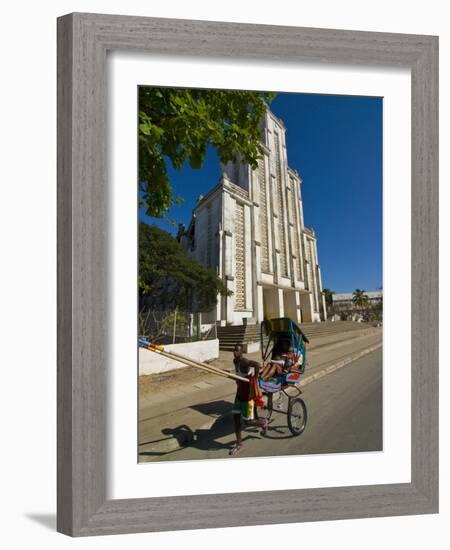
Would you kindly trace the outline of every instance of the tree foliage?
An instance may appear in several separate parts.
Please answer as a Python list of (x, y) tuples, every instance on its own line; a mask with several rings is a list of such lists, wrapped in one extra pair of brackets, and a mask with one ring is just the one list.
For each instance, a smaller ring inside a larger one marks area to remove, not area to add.
[(222, 280), (211, 270), (200, 265), (185, 252), (180, 244), (168, 233), (155, 226), (150, 226), (141, 222), (139, 226), (139, 290), (141, 298), (145, 297), (148, 306), (158, 310), (171, 310), (175, 309), (206, 312), (211, 310), (217, 302), (217, 294), (227, 295), (232, 293), (226, 289)]
[(331, 308), (333, 305), (333, 297), (334, 291), (331, 290), (327, 288), (324, 288), (323, 291), (322, 291), (325, 298), (325, 300), (327, 308)]
[(382, 321), (383, 319), (383, 296), (379, 296), (381, 297), (377, 299), (373, 305), (372, 310), (372, 319), (378, 321)]
[(355, 306), (360, 309), (364, 308), (368, 303), (368, 297), (365, 290), (357, 289), (353, 292), (353, 296), (352, 300)]
[(327, 288), (324, 288), (322, 292), (325, 298), (326, 307), (328, 316), (329, 315), (334, 315), (333, 298), (334, 291), (331, 290)]
[(169, 160), (175, 169), (180, 169), (186, 160), (192, 168), (200, 168), (204, 160), (208, 145), (213, 145), (222, 163), (237, 159), (235, 155), (240, 154), (243, 161), (256, 168), (258, 159), (261, 155), (260, 130), (260, 122), (266, 107), (266, 102), (273, 100), (274, 94), (257, 92), (139, 87), (139, 180), (141, 202), (146, 206), (147, 215), (161, 218), (174, 201), (165, 161)]

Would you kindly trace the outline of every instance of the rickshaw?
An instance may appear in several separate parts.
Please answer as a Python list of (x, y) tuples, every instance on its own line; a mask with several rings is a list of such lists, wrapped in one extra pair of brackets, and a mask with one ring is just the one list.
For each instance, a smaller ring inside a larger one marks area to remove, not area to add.
[(265, 407), (257, 411), (258, 417), (265, 417), (269, 422), (274, 411), (286, 415), (288, 427), (293, 436), (298, 436), (305, 430), (307, 419), (307, 411), (305, 403), (300, 396), (302, 392), (297, 384), (306, 367), (306, 344), (309, 340), (298, 325), (289, 318), (283, 318), (265, 319), (260, 325), (260, 339), (263, 370), (275, 365), (277, 372), (266, 381), (259, 376), (258, 381), (259, 388), (267, 401)]

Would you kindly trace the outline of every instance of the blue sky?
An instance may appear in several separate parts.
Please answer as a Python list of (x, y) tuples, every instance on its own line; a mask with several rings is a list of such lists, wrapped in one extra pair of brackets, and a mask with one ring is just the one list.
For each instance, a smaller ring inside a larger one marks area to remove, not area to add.
[[(287, 152), (289, 165), (298, 171), (303, 181), (302, 190), (304, 209), (305, 225), (314, 229), (318, 238), (318, 253), (322, 274), (323, 286), (337, 292), (351, 292), (357, 288), (375, 290), (382, 286), (382, 98), (369, 97), (279, 93), (270, 105), (273, 112), (284, 121), (287, 128)], [(176, 230), (167, 220), (188, 224), (198, 196), (204, 194), (216, 184), (220, 177), (219, 161), (214, 150), (210, 147), (203, 168), (194, 171), (186, 164), (179, 172), (169, 166), (169, 174), (175, 194), (184, 198), (183, 205), (171, 208), (166, 219), (160, 220), (147, 217), (140, 211), (140, 219), (149, 223), (153, 223), (174, 234)]]

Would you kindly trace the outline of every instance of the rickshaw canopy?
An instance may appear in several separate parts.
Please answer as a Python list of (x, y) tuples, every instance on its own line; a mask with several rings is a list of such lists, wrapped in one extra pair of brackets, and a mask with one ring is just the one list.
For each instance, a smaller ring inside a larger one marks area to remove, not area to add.
[[(281, 351), (283, 347), (287, 345), (291, 352), (298, 357), (300, 353), (305, 358), (306, 351), (305, 344), (310, 342), (299, 326), (290, 318), (285, 317), (281, 318), (266, 319), (261, 322), (260, 336), (262, 357), (263, 361), (267, 360), (275, 354)], [(304, 370), (304, 362), (303, 364), (302, 371)]]
[(290, 318), (284, 317), (283, 318), (265, 319), (262, 323), (265, 332), (268, 337), (271, 333), (280, 334), (280, 333), (293, 335), (296, 337), (302, 336), (302, 338), (306, 343), (310, 343), (308, 339), (299, 326), (293, 321)]

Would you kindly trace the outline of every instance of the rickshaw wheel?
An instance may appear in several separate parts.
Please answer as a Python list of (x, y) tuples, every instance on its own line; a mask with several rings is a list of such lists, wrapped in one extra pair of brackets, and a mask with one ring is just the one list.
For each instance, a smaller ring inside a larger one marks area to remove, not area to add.
[(267, 404), (265, 408), (256, 408), (255, 406), (255, 417), (258, 418), (270, 420), (272, 415), (273, 409), (273, 394), (268, 392), (267, 397)]
[(307, 411), (306, 406), (304, 402), (301, 398), (291, 398), (289, 401), (287, 419), (289, 429), (294, 436), (300, 435), (304, 430), (306, 426), (307, 420)]

